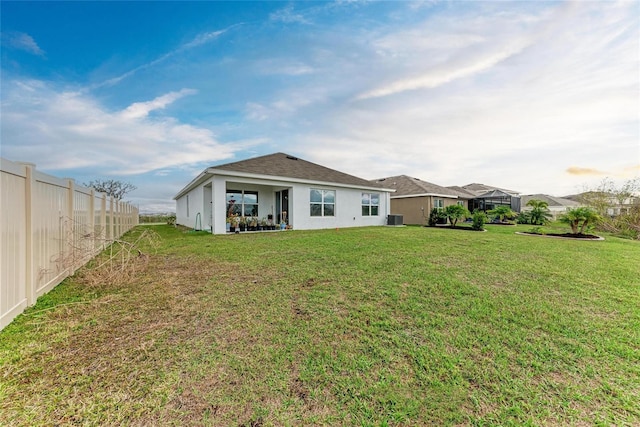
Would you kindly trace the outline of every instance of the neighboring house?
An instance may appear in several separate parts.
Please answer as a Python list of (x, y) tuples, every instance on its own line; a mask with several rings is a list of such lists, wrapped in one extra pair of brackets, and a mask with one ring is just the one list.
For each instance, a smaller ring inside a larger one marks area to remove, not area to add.
[(322, 229), (344, 227), (385, 225), (390, 211), (390, 194), (393, 190), (372, 182), (282, 153), (276, 153), (246, 160), (214, 166), (206, 169), (176, 195), (176, 220), (178, 224), (198, 229), (199, 225), (215, 234), (224, 234), (227, 230), (226, 222), (229, 214), (264, 219), (270, 218), (276, 223), (285, 222), (294, 229)]
[(468, 200), (472, 197), (469, 193), (465, 193), (449, 188), (404, 175), (389, 177), (370, 181), (373, 183), (385, 186), (397, 190), (391, 196), (391, 215), (402, 215), (404, 224), (413, 224), (426, 225), (428, 221), (430, 211), (434, 208), (444, 208), (447, 206), (457, 204), (467, 207)]
[(472, 183), (461, 187), (463, 189), (476, 195), (469, 203), (469, 211), (479, 210), (486, 211), (492, 210), (499, 206), (508, 206), (515, 212), (521, 212), (521, 204), (520, 193), (515, 191), (476, 183)]
[(565, 196), (565, 199), (573, 200), (584, 206), (590, 206), (594, 208), (601, 214), (613, 217), (630, 213), (633, 208), (640, 206), (640, 194), (629, 194), (621, 196), (612, 193), (596, 191), (590, 191), (573, 195)]
[(550, 212), (554, 219), (557, 219), (559, 215), (566, 213), (567, 209), (583, 206), (579, 202), (565, 198), (551, 196), (544, 194), (536, 194), (532, 195), (525, 195), (521, 196), (522, 208), (523, 212), (529, 211), (533, 208), (526, 204), (531, 200), (539, 200), (547, 203)]

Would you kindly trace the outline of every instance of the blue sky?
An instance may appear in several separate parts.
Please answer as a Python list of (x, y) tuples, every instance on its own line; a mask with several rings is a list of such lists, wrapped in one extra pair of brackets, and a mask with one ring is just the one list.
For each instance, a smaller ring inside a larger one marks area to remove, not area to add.
[(640, 175), (640, 2), (390, 2), (368, 1), (296, 2), (1, 2), (1, 155), (8, 160), (34, 162), (39, 170), (82, 183), (94, 179), (121, 179), (139, 187), (127, 198), (149, 212), (174, 210), (173, 196), (205, 167), (282, 151), (368, 180), (402, 173), (442, 185), (464, 185), (474, 181), (524, 192), (569, 195), (608, 178), (619, 181)]

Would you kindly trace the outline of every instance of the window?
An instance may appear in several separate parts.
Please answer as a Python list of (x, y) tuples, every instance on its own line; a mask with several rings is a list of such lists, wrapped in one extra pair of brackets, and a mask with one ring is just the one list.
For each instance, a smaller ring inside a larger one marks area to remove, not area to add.
[(444, 204), (442, 199), (434, 199), (434, 207), (440, 209), (444, 208)]
[(362, 193), (362, 216), (378, 216), (379, 211), (380, 197), (379, 193)]
[(310, 216), (315, 217), (335, 216), (335, 190), (310, 189)]
[(235, 215), (244, 216), (258, 216), (258, 192), (252, 191), (228, 190), (226, 193), (227, 216)]
[(464, 206), (464, 202), (462, 201), (457, 201), (457, 205), (465, 207)]
[(189, 195), (186, 195), (186, 215), (187, 217), (191, 216), (189, 214)]

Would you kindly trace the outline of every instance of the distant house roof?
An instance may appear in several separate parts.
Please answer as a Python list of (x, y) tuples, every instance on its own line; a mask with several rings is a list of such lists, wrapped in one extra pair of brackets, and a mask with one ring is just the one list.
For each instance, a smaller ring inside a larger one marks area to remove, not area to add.
[(476, 194), (459, 186), (448, 186), (446, 187), (458, 193), (460, 198), (472, 199), (475, 198)]
[(404, 175), (400, 175), (369, 181), (372, 183), (394, 189), (397, 191), (390, 197), (392, 198), (426, 196), (438, 196), (452, 198), (457, 198), (461, 196), (457, 191), (432, 183), (421, 180), (418, 178), (411, 177)]
[(498, 190), (507, 193), (511, 196), (519, 196), (519, 192), (502, 188), (490, 186), (483, 184), (477, 183), (473, 183), (462, 186), (463, 189), (469, 191), (473, 193), (477, 196), (494, 190)]
[(193, 180), (173, 198), (176, 199), (204, 181), (210, 176), (216, 174), (226, 174), (231, 175), (236, 174), (247, 177), (262, 178), (271, 177), (292, 180), (310, 181), (319, 183), (338, 184), (346, 186), (376, 189), (392, 192), (388, 187), (351, 175), (313, 163), (285, 153), (275, 153), (244, 160), (209, 167)]
[(560, 197), (556, 197), (544, 194), (536, 194), (532, 195), (525, 195), (521, 197), (523, 208), (531, 200), (539, 200), (547, 203), (550, 208), (555, 207), (562, 207), (560, 208), (569, 207), (576, 207), (580, 205), (580, 203), (576, 201), (569, 199)]

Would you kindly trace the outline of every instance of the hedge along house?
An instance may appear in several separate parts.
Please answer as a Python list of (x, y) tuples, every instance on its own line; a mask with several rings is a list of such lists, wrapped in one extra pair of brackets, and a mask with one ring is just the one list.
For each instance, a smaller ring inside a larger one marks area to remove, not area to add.
[(404, 224), (421, 225), (427, 225), (429, 214), (433, 208), (444, 208), (448, 206), (457, 204), (467, 207), (469, 201), (473, 196), (466, 192), (462, 192), (418, 179), (404, 175), (376, 179), (370, 182), (392, 188), (396, 190), (390, 197), (392, 215), (402, 215)]
[(214, 166), (206, 169), (176, 195), (176, 222), (181, 225), (210, 231), (215, 234), (227, 233), (227, 217), (233, 215), (270, 220), (277, 224), (283, 222), (295, 229), (322, 229), (344, 227), (385, 225), (390, 209), (390, 194), (393, 190), (372, 182), (282, 153), (276, 153), (246, 160)]

